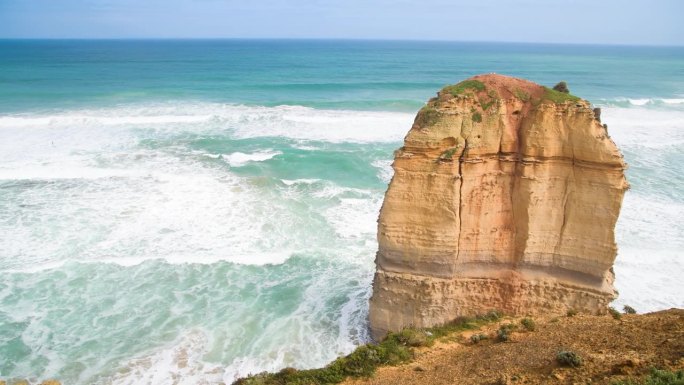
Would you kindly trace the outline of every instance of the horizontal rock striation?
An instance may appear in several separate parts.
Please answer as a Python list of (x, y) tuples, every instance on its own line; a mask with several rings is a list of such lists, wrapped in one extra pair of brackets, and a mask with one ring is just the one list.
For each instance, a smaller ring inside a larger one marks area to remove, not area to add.
[(560, 313), (571, 309), (594, 313), (606, 312), (607, 305), (615, 296), (612, 267), (617, 251), (613, 233), (627, 184), (624, 174), (626, 165), (621, 154), (598, 119), (589, 102), (521, 79), (491, 74), (477, 76), (453, 86), (445, 87), (419, 112), (402, 148), (395, 152), (394, 175), (387, 191), (378, 222), (379, 249), (370, 308), (371, 331), (376, 339), (391, 331), (408, 326), (427, 327), (447, 322), (457, 317), (475, 315), (494, 309), (514, 314)]

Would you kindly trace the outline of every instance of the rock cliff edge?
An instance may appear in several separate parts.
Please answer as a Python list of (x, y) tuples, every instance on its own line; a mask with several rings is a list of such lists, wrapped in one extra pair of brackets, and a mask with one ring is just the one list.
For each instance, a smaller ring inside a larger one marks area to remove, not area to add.
[(617, 251), (613, 233), (627, 185), (624, 173), (627, 164), (588, 101), (525, 80), (492, 74), (477, 76), (443, 89), (419, 111), (402, 147), (395, 152), (394, 176), (388, 188), (378, 221), (379, 249), (376, 260), (377, 267), (370, 304), (370, 322), (373, 335), (377, 340), (390, 331), (408, 326), (427, 327), (447, 322), (457, 317), (481, 314), (494, 308), (510, 314), (564, 313), (569, 309), (590, 313), (605, 313), (608, 304), (615, 296), (612, 267)]

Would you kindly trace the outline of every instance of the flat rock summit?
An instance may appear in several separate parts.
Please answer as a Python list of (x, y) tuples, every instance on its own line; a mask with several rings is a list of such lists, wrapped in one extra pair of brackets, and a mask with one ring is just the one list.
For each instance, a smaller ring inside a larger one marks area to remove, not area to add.
[(376, 339), (407, 326), (428, 327), (444, 323), (461, 316), (472, 316), (496, 309), (512, 315), (559, 314), (571, 310), (595, 314), (605, 313), (609, 302), (615, 298), (613, 264), (617, 253), (614, 232), (624, 193), (628, 187), (624, 172), (626, 165), (620, 152), (601, 123), (599, 114), (588, 101), (525, 80), (494, 74), (477, 76), (443, 89), (419, 111), (402, 147), (395, 152), (394, 176), (388, 188), (378, 221), (379, 246), (370, 309), (371, 330)]

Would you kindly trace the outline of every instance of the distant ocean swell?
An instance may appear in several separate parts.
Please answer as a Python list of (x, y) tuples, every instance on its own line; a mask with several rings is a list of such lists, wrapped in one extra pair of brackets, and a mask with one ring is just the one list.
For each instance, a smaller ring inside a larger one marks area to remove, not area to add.
[[(0, 376), (60, 377), (65, 383), (104, 384), (231, 382), (236, 376), (288, 366), (307, 367), (320, 366), (369, 339), (366, 330), (367, 303), (374, 266), (376, 218), (391, 172), (392, 155), (413, 121), (414, 112), (329, 110), (298, 106), (268, 107), (180, 101), (99, 108), (0, 115), (0, 234), (0, 268), (6, 276), (0, 284), (0, 365)], [(679, 167), (684, 158), (684, 106), (679, 99), (612, 100), (599, 102), (609, 133), (626, 155), (631, 186), (616, 230), (620, 252), (616, 268), (619, 306), (629, 304), (641, 311), (684, 306), (684, 289), (672, 271), (683, 271), (684, 198), (680, 190), (684, 183)]]

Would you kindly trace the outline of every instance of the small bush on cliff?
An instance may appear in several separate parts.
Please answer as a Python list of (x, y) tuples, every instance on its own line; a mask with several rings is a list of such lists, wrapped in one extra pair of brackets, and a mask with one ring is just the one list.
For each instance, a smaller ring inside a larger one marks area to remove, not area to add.
[(472, 118), (473, 122), (479, 123), (482, 122), (482, 115), (478, 112), (476, 112), (472, 114)]
[(682, 370), (673, 371), (665, 370), (661, 370), (653, 368), (648, 376), (640, 380), (632, 379), (619, 380), (611, 382), (611, 385), (684, 385), (684, 371)]
[(544, 93), (541, 100), (547, 100), (557, 104), (561, 104), (569, 101), (574, 102), (582, 100), (575, 96), (568, 93), (560, 92), (553, 89), (547, 88), (549, 87), (544, 87)]
[(576, 353), (571, 351), (559, 351), (556, 356), (556, 359), (558, 363), (564, 366), (577, 367), (582, 366), (582, 360), (580, 356)]
[(497, 341), (500, 342), (505, 342), (510, 340), (511, 333), (515, 330), (515, 325), (511, 324), (505, 324), (500, 326), (500, 327), (497, 331)]
[(500, 311), (496, 310), (491, 310), (483, 316), (481, 318), (484, 320), (488, 321), (492, 321), (492, 322), (500, 320), (503, 316), (503, 315)]
[(485, 334), (481, 334), (481, 333), (479, 334), (475, 334), (471, 335), (470, 340), (473, 344), (476, 344), (484, 340), (487, 340), (489, 337)]
[(571, 309), (567, 310), (567, 314), (566, 312), (567, 317), (572, 317), (576, 315), (577, 315), (577, 311), (574, 309)]
[(486, 90), (485, 84), (477, 80), (466, 80), (453, 85), (447, 86), (441, 91), (449, 93), (454, 96), (458, 96), (464, 94), (468, 90), (477, 92)]
[(563, 93), (569, 94), (569, 89), (566, 82), (564, 81), (557, 83), (553, 88), (554, 91), (557, 91)]
[(623, 309), (624, 313), (629, 314), (636, 314), (637, 312), (634, 308), (628, 305), (624, 305)]
[(622, 315), (621, 314), (621, 313), (614, 308), (613, 307), (609, 307), (608, 311), (613, 318), (617, 320), (620, 320)]
[(533, 331), (536, 329), (536, 325), (533, 319), (529, 318), (523, 318), (520, 322), (523, 327), (528, 331)]
[(397, 343), (406, 346), (417, 347), (429, 345), (428, 332), (418, 329), (406, 328), (400, 332), (391, 334), (391, 338), (395, 339)]
[(415, 121), (419, 126), (423, 128), (431, 126), (437, 123), (442, 114), (434, 108), (430, 106), (424, 106), (418, 113)]

